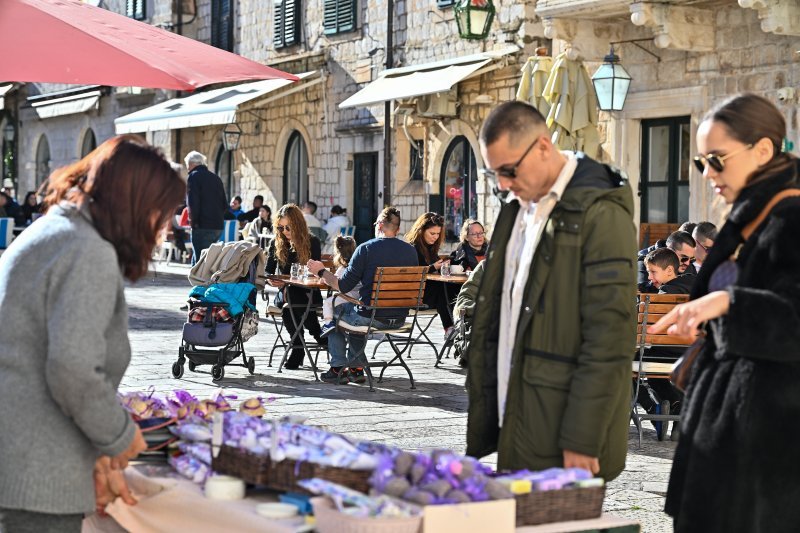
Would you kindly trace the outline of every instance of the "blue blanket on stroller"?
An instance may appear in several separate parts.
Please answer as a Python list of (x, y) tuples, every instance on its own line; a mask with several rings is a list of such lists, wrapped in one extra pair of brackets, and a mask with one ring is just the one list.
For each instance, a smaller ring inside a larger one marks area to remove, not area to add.
[(252, 310), (256, 310), (255, 306), (249, 302), (250, 297), (256, 289), (255, 284), (244, 282), (239, 283), (223, 283), (213, 284), (206, 287), (202, 286), (197, 286), (192, 289), (189, 296), (197, 299), (203, 302), (216, 302), (228, 304), (228, 310), (232, 316), (237, 316), (243, 312), (246, 307)]

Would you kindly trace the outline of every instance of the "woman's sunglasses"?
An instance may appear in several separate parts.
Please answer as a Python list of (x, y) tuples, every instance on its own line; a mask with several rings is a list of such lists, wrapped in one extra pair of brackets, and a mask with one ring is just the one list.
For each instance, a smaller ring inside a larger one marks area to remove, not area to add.
[(731, 153), (725, 155), (713, 154), (703, 155), (701, 154), (694, 157), (693, 162), (700, 173), (704, 173), (707, 167), (709, 166), (717, 172), (722, 172), (725, 167), (725, 161), (730, 158), (746, 151), (752, 148), (753, 144), (749, 144), (744, 147)]
[(284, 225), (278, 225), (277, 224), (276, 229), (278, 232), (282, 232), (286, 231), (287, 232), (291, 232), (290, 226), (288, 225), (282, 226)]

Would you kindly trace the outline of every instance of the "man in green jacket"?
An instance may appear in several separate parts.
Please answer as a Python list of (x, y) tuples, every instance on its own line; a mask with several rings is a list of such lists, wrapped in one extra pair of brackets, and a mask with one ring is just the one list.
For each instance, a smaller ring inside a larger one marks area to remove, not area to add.
[(629, 419), (631, 356), (635, 340), (636, 246), (631, 188), (620, 173), (580, 153), (560, 152), (552, 143), (543, 117), (534, 107), (521, 102), (507, 102), (492, 110), (480, 132), (480, 145), (486, 167), (481, 171), (509, 196), (496, 223), (478, 295), (468, 356), (467, 386), (470, 400), (467, 435), (467, 454), (479, 457), (498, 451), (498, 469), (541, 469), (558, 466), (586, 468), (610, 481), (624, 469)]

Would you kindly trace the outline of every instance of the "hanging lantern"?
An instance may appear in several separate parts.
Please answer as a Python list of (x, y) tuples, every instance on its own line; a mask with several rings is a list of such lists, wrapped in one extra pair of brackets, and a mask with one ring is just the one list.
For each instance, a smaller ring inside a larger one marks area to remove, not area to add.
[(462, 38), (474, 40), (483, 40), (488, 36), (495, 14), (495, 9), (492, 0), (458, 0), (454, 6), (454, 12), (459, 34)]
[(222, 134), (223, 145), (226, 151), (235, 151), (238, 147), (242, 132), (241, 128), (235, 122), (224, 127)]
[(620, 58), (614, 53), (614, 49), (612, 44), (609, 55), (605, 56), (604, 62), (598, 69), (592, 77), (592, 81), (600, 110), (607, 111), (619, 111), (623, 108), (630, 84), (631, 80), (630, 76), (620, 63)]

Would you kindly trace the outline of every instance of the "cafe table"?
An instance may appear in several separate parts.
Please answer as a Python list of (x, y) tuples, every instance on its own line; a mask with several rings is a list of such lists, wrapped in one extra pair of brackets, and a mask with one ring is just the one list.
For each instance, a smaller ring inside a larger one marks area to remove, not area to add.
[[(469, 279), (469, 275), (463, 274), (445, 276), (437, 273), (438, 274), (428, 274), (426, 279), (429, 281), (437, 281), (443, 283), (445, 297), (448, 302), (450, 301), (448, 287), (452, 285), (457, 285), (459, 290), (462, 285)], [(447, 337), (441, 349), (437, 354), (436, 362), (434, 366), (438, 368), (441, 360), (447, 351), (453, 344), (455, 335), (451, 335), (448, 339)], [(448, 314), (450, 312), (451, 320), (455, 323), (449, 304), (448, 306)]]
[(288, 313), (295, 327), (295, 331), (287, 344), (283, 357), (279, 366), (278, 373), (282, 373), (282, 369), (294, 344), (298, 339), (308, 359), (316, 381), (320, 381), (318, 375), (318, 370), (315, 359), (311, 354), (311, 349), (316, 348), (317, 355), (322, 347), (319, 343), (310, 343), (306, 341), (300, 326), (305, 324), (306, 318), (314, 311), (315, 307), (313, 299), (314, 291), (328, 289), (328, 285), (320, 278), (312, 275), (294, 278), (286, 275), (268, 277), (273, 280), (281, 281), (288, 287), (294, 287), (305, 290), (307, 294), (306, 303), (293, 303), (291, 299), (291, 291), (285, 290), (286, 305), (291, 309), (302, 310), (302, 317), (298, 320), (295, 313)]

